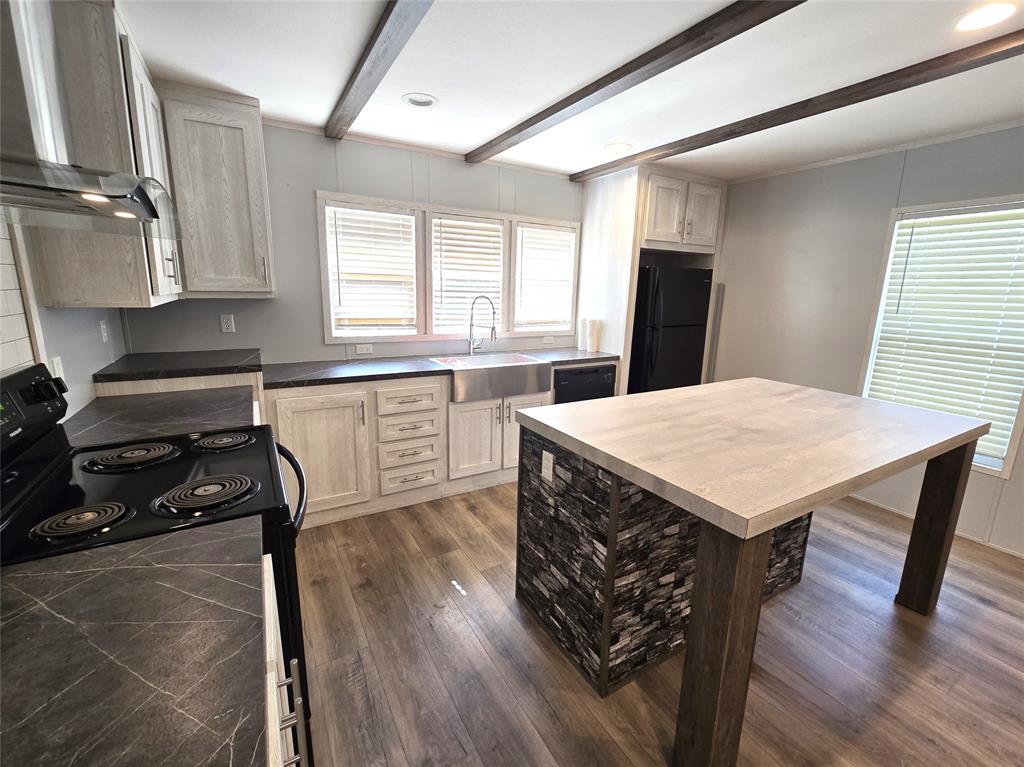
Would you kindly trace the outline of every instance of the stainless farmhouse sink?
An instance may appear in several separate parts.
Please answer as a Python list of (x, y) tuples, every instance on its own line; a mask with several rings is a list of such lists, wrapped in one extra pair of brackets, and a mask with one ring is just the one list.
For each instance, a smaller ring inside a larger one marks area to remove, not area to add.
[(515, 353), (493, 353), (489, 354), (466, 355), (432, 358), (432, 361), (452, 369), (451, 401), (456, 402), (474, 401), (549, 391), (551, 382), (551, 365), (526, 355)]

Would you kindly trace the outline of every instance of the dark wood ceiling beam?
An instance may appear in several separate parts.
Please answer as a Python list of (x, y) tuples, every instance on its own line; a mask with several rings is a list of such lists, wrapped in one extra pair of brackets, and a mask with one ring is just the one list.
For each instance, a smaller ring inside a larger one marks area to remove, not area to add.
[(931, 82), (1013, 57), (1024, 53), (1024, 30), (1017, 31), (820, 95), (728, 124), (572, 174), (569, 178), (574, 181), (586, 181), (638, 163), (660, 160), (865, 101)]
[(514, 127), (466, 154), (464, 160), (474, 163), (488, 159), (594, 106), (789, 10), (806, 0), (742, 0), (734, 3), (528, 118)]
[(432, 4), (433, 0), (388, 0), (380, 18), (325, 126), (325, 136), (337, 139), (343, 138), (388, 71)]

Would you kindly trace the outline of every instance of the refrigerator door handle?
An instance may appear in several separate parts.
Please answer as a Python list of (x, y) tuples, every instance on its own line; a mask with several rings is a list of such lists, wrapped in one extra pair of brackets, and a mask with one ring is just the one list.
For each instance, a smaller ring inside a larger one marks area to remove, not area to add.
[(656, 327), (660, 328), (662, 325), (663, 307), (661, 301), (660, 274), (656, 272), (653, 293), (654, 292), (651, 310), (651, 319)]
[(661, 330), (660, 327), (652, 330), (652, 342), (650, 352), (649, 376), (652, 375), (658, 359), (660, 347)]

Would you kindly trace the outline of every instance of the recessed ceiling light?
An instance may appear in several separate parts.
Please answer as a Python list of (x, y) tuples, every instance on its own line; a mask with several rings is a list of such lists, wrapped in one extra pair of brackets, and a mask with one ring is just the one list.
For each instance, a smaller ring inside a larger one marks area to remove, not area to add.
[(115, 211), (115, 216), (128, 219), (134, 219), (137, 217), (133, 213), (126, 211)]
[(100, 194), (90, 193), (83, 193), (79, 196), (84, 200), (91, 202), (100, 203), (108, 203), (110, 199), (105, 196)]
[(633, 148), (632, 144), (624, 142), (613, 142), (606, 145), (604, 148), (607, 153), (614, 155), (621, 155), (628, 154)]
[(411, 105), (417, 107), (430, 107), (438, 104), (438, 99), (434, 96), (426, 93), (412, 92), (403, 95), (402, 100)]
[(992, 2), (981, 6), (963, 15), (956, 24), (957, 31), (973, 31), (995, 25), (1011, 17), (1019, 9), (1014, 2)]

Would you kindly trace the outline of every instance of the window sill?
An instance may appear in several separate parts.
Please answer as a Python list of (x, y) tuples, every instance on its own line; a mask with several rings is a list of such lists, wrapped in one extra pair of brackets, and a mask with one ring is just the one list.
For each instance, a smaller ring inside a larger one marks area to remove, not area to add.
[(991, 459), (986, 457), (976, 457), (972, 464), (971, 471), (995, 477), (1009, 481), (1012, 469), (1012, 461)]
[[(375, 344), (412, 342), (417, 343), (456, 341), (468, 342), (468, 332), (459, 334), (448, 334), (426, 335), (428, 334), (369, 336), (332, 336), (324, 338), (326, 344), (352, 344), (371, 343)], [(571, 331), (550, 331), (541, 331), (497, 332), (497, 340), (503, 340), (550, 337), (557, 340), (564, 339), (575, 339), (575, 333)]]

